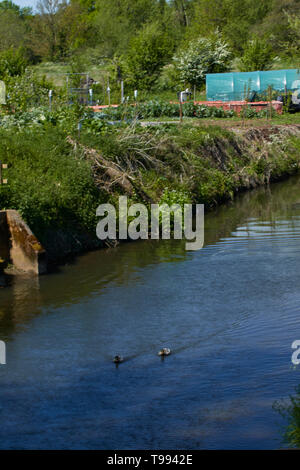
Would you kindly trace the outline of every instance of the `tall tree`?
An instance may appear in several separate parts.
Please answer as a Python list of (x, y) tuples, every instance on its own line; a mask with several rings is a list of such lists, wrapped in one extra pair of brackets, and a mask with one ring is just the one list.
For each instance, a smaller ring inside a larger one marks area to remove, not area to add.
[(82, 9), (79, 3), (75, 2), (67, 3), (67, 1), (55, 0), (40, 0), (37, 6), (38, 13), (33, 18), (31, 24), (31, 36), (30, 34), (31, 45), (36, 54), (42, 58), (46, 58), (51, 60), (60, 59), (68, 55), (69, 53), (78, 42), (84, 28), (81, 18)]
[(190, 22), (190, 14), (192, 2), (189, 0), (173, 0), (173, 5), (177, 13), (180, 24), (185, 27), (189, 26)]
[(27, 24), (26, 21), (31, 12), (30, 8), (25, 8), (23, 9), (9, 0), (5, 0), (0, 3), (0, 51), (8, 49), (12, 47), (17, 48), (24, 44), (24, 39), (26, 43)]
[(217, 30), (221, 32), (225, 40), (228, 41), (235, 53), (240, 54), (243, 50), (243, 48), (251, 37), (251, 31), (254, 26), (260, 24), (266, 16), (272, 5), (273, 0), (260, 0), (258, 3), (257, 0), (195, 0), (193, 4), (194, 8), (193, 20), (188, 34), (190, 39), (198, 35), (209, 36)]
[(162, 67), (172, 55), (173, 49), (170, 39), (166, 33), (161, 31), (158, 23), (153, 23), (148, 25), (147, 25), (140, 31), (138, 35), (131, 40), (127, 58), (127, 68), (126, 66), (127, 77), (133, 86), (149, 90), (157, 78)]
[(160, 15), (159, 8), (160, 4), (159, 0), (95, 0), (94, 25), (96, 34), (92, 39), (98, 46), (102, 48), (103, 55), (108, 56), (113, 56), (115, 52), (122, 53), (126, 52), (130, 39), (135, 36), (138, 31), (142, 28), (144, 24), (157, 20)]
[(37, 10), (40, 16), (41, 22), (41, 29), (49, 45), (49, 55), (50, 59), (54, 59), (56, 55), (58, 42), (58, 16), (57, 14), (62, 5), (61, 0), (39, 0), (37, 4)]

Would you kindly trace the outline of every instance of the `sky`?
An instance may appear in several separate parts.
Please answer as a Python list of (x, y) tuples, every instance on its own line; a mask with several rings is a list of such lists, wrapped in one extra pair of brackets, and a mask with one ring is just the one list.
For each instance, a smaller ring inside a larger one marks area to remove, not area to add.
[(14, 3), (21, 7), (30, 7), (34, 8), (36, 6), (37, 0), (13, 0), (13, 4)]

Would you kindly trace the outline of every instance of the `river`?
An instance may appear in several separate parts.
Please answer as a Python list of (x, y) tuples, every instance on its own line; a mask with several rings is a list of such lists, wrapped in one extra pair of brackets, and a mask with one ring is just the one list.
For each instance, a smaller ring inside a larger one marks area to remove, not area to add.
[[(0, 449), (275, 449), (281, 447), (285, 421), (273, 407), (274, 402), (292, 395), (300, 380), (299, 370), (291, 366), (292, 342), (300, 336), (300, 176), (287, 181), (244, 194), (205, 216), (205, 245), (201, 251), (185, 252), (185, 241), (148, 241), (124, 244), (118, 248), (89, 253), (51, 274), (37, 278), (18, 276), (10, 280), (10, 286), (0, 290), (0, 339), (7, 343), (7, 365), (0, 365)], [(156, 354), (162, 346), (170, 347), (173, 353), (162, 361)], [(115, 354), (122, 354), (126, 360), (117, 367), (111, 361)]]

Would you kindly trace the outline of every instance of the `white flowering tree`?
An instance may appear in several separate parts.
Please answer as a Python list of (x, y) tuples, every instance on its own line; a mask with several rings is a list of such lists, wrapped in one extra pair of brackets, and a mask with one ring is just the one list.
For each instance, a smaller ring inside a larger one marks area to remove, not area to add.
[(214, 39), (204, 38), (202, 37), (190, 42), (186, 48), (180, 50), (178, 54), (175, 55), (174, 60), (175, 65), (179, 73), (180, 80), (184, 83), (188, 83), (199, 87), (204, 84), (206, 74), (211, 73), (216, 73), (225, 72), (228, 68), (231, 57), (231, 53), (226, 42), (219, 38)]

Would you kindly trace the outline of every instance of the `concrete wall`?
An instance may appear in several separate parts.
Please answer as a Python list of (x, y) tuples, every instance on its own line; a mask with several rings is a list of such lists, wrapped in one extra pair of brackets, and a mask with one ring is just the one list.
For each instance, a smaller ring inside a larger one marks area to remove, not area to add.
[(8, 210), (4, 211), (0, 211), (0, 257), (14, 265), (16, 268), (26, 272), (31, 272), (35, 274), (44, 274), (47, 270), (47, 263), (46, 252), (38, 240), (16, 210)]

